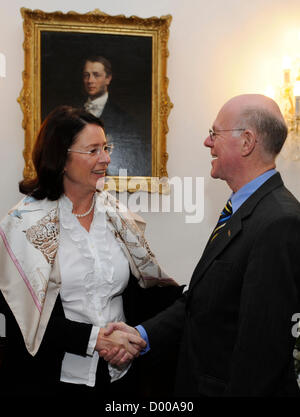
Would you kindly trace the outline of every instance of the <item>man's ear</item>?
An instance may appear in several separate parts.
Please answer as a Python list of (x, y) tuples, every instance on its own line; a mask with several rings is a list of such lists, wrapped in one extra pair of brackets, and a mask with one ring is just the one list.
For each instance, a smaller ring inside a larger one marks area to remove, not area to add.
[(257, 140), (255, 132), (249, 129), (247, 129), (242, 133), (241, 150), (242, 156), (246, 156), (245, 157), (251, 154), (256, 146)]
[(106, 85), (108, 86), (110, 83), (112, 79), (112, 75), (108, 75), (104, 78), (106, 78)]

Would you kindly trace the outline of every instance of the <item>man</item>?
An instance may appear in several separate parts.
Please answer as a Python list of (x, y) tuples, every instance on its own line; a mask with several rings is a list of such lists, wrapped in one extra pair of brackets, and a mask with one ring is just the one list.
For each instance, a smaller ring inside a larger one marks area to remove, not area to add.
[(105, 58), (101, 56), (94, 56), (96, 57), (91, 57), (85, 60), (83, 70), (83, 83), (85, 92), (88, 94), (88, 99), (84, 105), (84, 108), (95, 116), (99, 118), (102, 114), (108, 99), (108, 87), (110, 83), (112, 78), (112, 74), (111, 65), (109, 61)]
[(82, 74), (84, 90), (88, 96), (87, 100), (84, 104), (84, 108), (95, 116), (103, 121), (107, 137), (115, 146), (115, 151), (109, 169), (109, 175), (119, 175), (119, 169), (127, 169), (127, 175), (146, 176), (151, 175), (151, 159), (148, 157), (151, 152), (151, 137), (148, 144), (143, 140), (136, 123), (129, 114), (122, 109), (111, 99), (108, 88), (112, 80), (112, 69), (111, 64), (105, 57), (99, 56), (91, 56), (85, 60)]
[[(272, 100), (262, 95), (241, 95), (230, 100), (222, 107), (204, 144), (210, 150), (212, 158), (211, 177), (225, 180), (232, 190), (232, 194), (193, 274), (188, 291), (168, 309), (137, 327), (143, 337), (147, 339), (153, 356), (167, 355), (176, 343), (180, 343), (175, 391), (177, 395), (188, 396), (299, 396), (299, 391), (296, 381), (292, 354), (295, 341), (291, 333), (293, 314), (300, 311), (299, 293), (300, 277), (300, 204), (284, 186), (280, 175), (275, 169), (275, 158), (280, 151), (287, 135), (287, 129), (277, 104)], [(113, 363), (126, 361), (126, 357), (112, 351), (102, 355)], [(110, 325), (107, 334), (117, 328), (137, 332), (124, 324), (116, 323)]]

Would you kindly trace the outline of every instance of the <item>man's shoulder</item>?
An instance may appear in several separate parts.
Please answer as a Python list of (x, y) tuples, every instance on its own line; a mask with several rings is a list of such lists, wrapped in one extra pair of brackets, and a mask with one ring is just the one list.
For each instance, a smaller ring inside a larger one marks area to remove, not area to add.
[(296, 221), (300, 226), (300, 204), (296, 197), (295, 197), (283, 184), (273, 189), (271, 192), (265, 194), (259, 201), (253, 213), (255, 217), (259, 217), (266, 224), (276, 223), (279, 221)]
[(298, 215), (300, 215), (300, 203), (290, 190), (283, 185), (282, 187), (279, 187), (272, 192), (271, 195), (273, 202), (274, 207), (277, 207), (277, 210), (281, 211), (283, 213), (287, 213), (285, 214), (292, 213)]
[(269, 225), (283, 223), (292, 221), (293, 224), (300, 224), (300, 204), (296, 197), (286, 188), (279, 173), (277, 173), (270, 178), (255, 191), (245, 202), (241, 207), (239, 211), (239, 218), (246, 220), (251, 224), (254, 232), (265, 229)]
[(100, 118), (103, 121), (105, 129), (108, 133), (112, 133), (117, 131), (121, 131), (123, 135), (126, 134), (131, 136), (137, 133), (137, 129), (135, 120), (132, 117), (127, 111), (123, 109), (114, 101), (109, 98), (105, 106), (102, 114)]
[(279, 211), (291, 209), (291, 210), (298, 211), (300, 210), (300, 204), (296, 197), (287, 189), (283, 181), (279, 172), (278, 172), (270, 177), (267, 181), (263, 183), (249, 199), (249, 205), (260, 206), (268, 207), (272, 207), (272, 211)]
[(109, 97), (105, 105), (102, 115), (104, 115), (109, 112), (112, 112), (120, 116), (128, 116), (128, 113), (124, 110), (121, 107), (121, 106), (110, 98)]

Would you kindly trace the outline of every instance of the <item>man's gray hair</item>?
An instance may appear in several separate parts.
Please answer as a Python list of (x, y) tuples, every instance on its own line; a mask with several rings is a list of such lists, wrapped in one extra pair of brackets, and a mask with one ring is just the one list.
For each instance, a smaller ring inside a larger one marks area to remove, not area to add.
[(279, 153), (286, 139), (288, 131), (287, 127), (283, 119), (276, 116), (270, 112), (264, 109), (260, 109), (256, 107), (250, 107), (241, 112), (239, 120), (239, 124), (243, 123), (240, 127), (251, 129), (251, 128), (255, 130), (257, 134), (261, 139), (263, 147), (266, 153), (275, 156)]

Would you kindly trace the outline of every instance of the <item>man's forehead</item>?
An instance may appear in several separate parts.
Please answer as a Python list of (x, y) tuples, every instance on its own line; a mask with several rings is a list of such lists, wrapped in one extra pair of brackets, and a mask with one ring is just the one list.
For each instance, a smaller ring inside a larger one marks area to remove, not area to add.
[(102, 63), (98, 62), (86, 61), (83, 71), (87, 71), (87, 69), (90, 69), (100, 71), (104, 71), (104, 65)]

